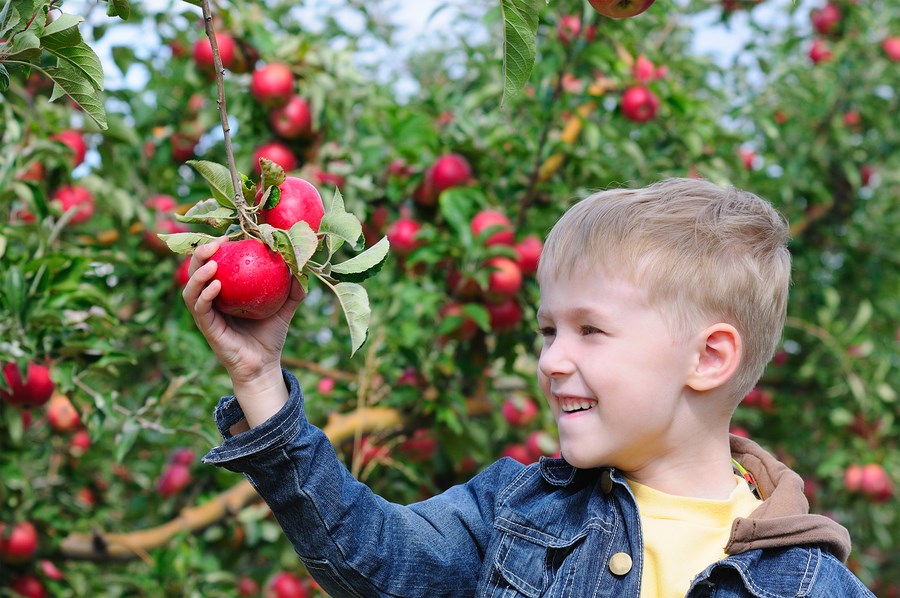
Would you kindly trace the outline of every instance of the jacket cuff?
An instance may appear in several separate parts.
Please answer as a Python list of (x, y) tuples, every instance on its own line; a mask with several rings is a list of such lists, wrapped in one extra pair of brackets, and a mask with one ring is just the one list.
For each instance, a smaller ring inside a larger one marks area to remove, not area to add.
[(303, 395), (297, 380), (290, 372), (281, 369), (289, 395), (287, 403), (275, 414), (263, 423), (237, 435), (232, 435), (229, 429), (246, 417), (234, 395), (221, 397), (214, 411), (215, 422), (223, 439), (220, 445), (212, 449), (202, 458), (202, 462), (234, 470), (229, 464), (234, 461), (282, 447), (297, 436), (306, 424), (305, 411), (303, 407)]

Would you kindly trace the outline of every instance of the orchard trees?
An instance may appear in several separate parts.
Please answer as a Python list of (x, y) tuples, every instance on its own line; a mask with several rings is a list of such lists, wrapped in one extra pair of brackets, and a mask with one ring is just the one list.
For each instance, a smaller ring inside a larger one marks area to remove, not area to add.
[[(556, 452), (555, 431), (535, 381), (537, 284), (534, 278), (543, 236), (568, 204), (598, 188), (648, 183), (664, 176), (698, 176), (747, 188), (773, 201), (791, 223), (794, 281), (784, 342), (760, 382), (736, 412), (734, 430), (761, 442), (805, 476), (812, 507), (848, 525), (855, 541), (851, 564), (862, 579), (888, 596), (898, 583), (896, 473), (900, 459), (896, 436), (898, 279), (895, 257), (900, 133), (896, 127), (900, 14), (891, 3), (689, 2), (678, 12), (657, 2), (633, 18), (608, 19), (582, 1), (536, 3), (534, 64), (519, 93), (506, 93), (500, 64), (502, 19), (471, 9), (454, 22), (489, 34), (420, 48), (408, 65), (416, 86), (404, 95), (352, 53), (392, 42), (393, 27), (370, 17), (364, 32), (331, 18), (314, 28), (287, 2), (268, 2), (265, 9), (221, 2), (211, 20), (224, 70), (221, 99), (200, 8), (185, 4), (163, 15), (135, 5), (128, 22), (143, 22), (159, 35), (162, 51), (150, 53), (115, 40), (106, 72), (143, 73), (142, 85), (116, 87), (80, 109), (56, 95), (46, 72), (10, 65), (9, 56), (55, 65), (62, 59), (51, 28), (39, 54), (6, 44), (0, 57), (11, 78), (3, 99), (0, 183), (0, 524), (3, 538), (26, 522), (36, 531), (36, 548), (0, 569), (0, 587), (38, 588), (49, 595), (245, 595), (263, 590), (318, 593), (251, 487), (232, 474), (196, 462), (219, 438), (210, 410), (229, 385), (180, 301), (188, 261), (159, 242), (158, 232), (216, 236), (243, 223), (227, 200), (235, 196), (217, 100), (226, 104), (239, 191), (259, 225), (288, 232), (299, 218), (316, 237), (315, 264), (328, 252), (340, 264), (388, 237), (392, 251), (364, 287), (373, 320), (352, 358), (340, 297), (314, 275), (290, 332), (284, 363), (302, 380), (310, 420), (324, 427), (350, 469), (391, 500), (415, 501), (465, 479), (503, 453), (528, 462)], [(694, 16), (729, 27), (748, 20), (758, 34), (749, 46), (722, 48), (731, 63), (696, 54), (692, 41)], [(56, 27), (90, 46), (122, 23), (93, 10), (83, 22), (54, 8)], [(813, 64), (808, 53), (818, 39), (832, 55)], [(337, 242), (335, 220), (360, 225)], [(280, 165), (284, 178), (274, 180), (262, 157)]]

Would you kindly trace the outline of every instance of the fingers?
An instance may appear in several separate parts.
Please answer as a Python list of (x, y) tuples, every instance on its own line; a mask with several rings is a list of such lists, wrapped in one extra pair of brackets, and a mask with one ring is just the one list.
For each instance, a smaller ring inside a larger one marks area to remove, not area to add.
[[(218, 294), (221, 288), (221, 284), (218, 280), (214, 280), (218, 265), (215, 261), (205, 261), (193, 272), (183, 290), (182, 295), (184, 302), (195, 318), (200, 314), (205, 314), (211, 309), (212, 301)], [(204, 258), (201, 254), (201, 261), (209, 257)], [(196, 255), (192, 259), (192, 263), (196, 259)], [(207, 246), (201, 246), (198, 251), (202, 248)]]
[(192, 255), (189, 270), (189, 275), (193, 275), (195, 271), (203, 265), (217, 251), (219, 247), (227, 238), (225, 237), (221, 237), (214, 241), (198, 246)]

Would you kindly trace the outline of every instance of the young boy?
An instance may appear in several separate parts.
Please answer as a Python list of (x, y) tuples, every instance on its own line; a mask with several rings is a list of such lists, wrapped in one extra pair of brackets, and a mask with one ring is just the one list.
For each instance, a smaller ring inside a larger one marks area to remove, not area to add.
[(730, 417), (741, 399), (757, 381), (780, 340), (791, 270), (786, 223), (769, 204), (754, 195), (699, 180), (671, 179), (640, 189), (602, 191), (572, 206), (546, 238), (538, 274), (542, 297), (537, 319), (544, 340), (536, 373), (558, 425), (562, 457), (524, 466), (510, 459), (501, 459), (467, 482), (409, 507), (390, 503), (353, 478), (339, 461), (327, 437), (306, 420), (298, 381), (279, 366), (290, 319), (304, 297), (297, 284), (282, 311), (263, 321), (225, 319), (211, 307), (220, 283), (212, 281), (214, 244), (199, 247), (191, 261), (191, 278), (182, 294), (199, 327), (233, 381), (234, 396), (222, 398), (214, 415), (225, 440), (203, 460), (244, 474), (269, 504), (306, 567), (332, 596), (567, 596), (578, 597), (719, 596), (792, 596), (845, 597), (873, 595), (843, 565), (851, 548), (847, 530), (826, 517), (809, 514), (801, 478), (751, 441), (728, 435)]

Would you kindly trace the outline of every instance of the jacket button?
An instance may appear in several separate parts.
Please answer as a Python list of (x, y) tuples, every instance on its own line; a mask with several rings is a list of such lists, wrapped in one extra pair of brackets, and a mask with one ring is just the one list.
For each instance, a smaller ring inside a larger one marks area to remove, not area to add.
[(605, 469), (601, 471), (601, 476), (600, 483), (601, 489), (604, 494), (608, 494), (612, 491), (613, 487), (613, 482), (611, 478), (611, 473), (609, 469)]
[(609, 570), (615, 575), (623, 576), (631, 570), (632, 566), (632, 559), (626, 552), (618, 552), (611, 556), (609, 563)]

